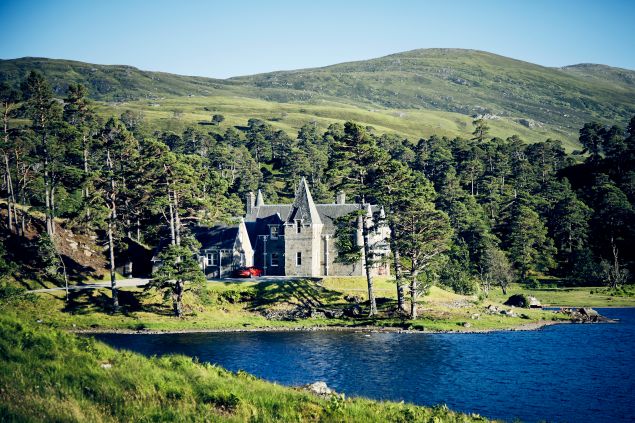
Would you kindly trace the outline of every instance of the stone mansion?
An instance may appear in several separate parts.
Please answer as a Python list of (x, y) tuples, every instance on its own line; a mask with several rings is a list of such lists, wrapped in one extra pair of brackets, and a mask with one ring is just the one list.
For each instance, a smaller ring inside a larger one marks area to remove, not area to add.
[[(207, 277), (212, 278), (229, 277), (234, 269), (245, 266), (254, 266), (263, 270), (263, 275), (310, 277), (333, 276), (352, 276), (364, 274), (364, 256), (355, 264), (336, 263), (337, 252), (334, 236), (336, 219), (352, 212), (365, 210), (369, 219), (369, 236), (375, 257), (388, 255), (389, 228), (377, 218), (383, 217), (383, 209), (375, 205), (346, 202), (344, 193), (338, 193), (336, 202), (332, 204), (314, 204), (307, 181), (303, 177), (299, 184), (292, 204), (267, 204), (260, 189), (256, 195), (248, 193), (246, 203), (246, 214), (236, 226), (193, 227), (194, 234), (201, 244), (199, 261)], [(389, 266), (386, 260), (374, 260), (378, 263), (373, 265), (373, 275), (389, 275)], [(357, 244), (362, 246), (362, 220), (360, 216), (357, 221)]]

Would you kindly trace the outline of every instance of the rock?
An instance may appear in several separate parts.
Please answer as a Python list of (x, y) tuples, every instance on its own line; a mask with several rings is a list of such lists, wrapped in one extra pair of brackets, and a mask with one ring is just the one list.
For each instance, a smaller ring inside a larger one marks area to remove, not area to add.
[(529, 308), (542, 308), (542, 306), (540, 302), (537, 298), (533, 296), (530, 296), (527, 298), (529, 302)]
[(326, 314), (322, 311), (317, 309), (310, 308), (312, 309), (309, 309), (308, 317), (313, 318), (326, 318)]
[(358, 296), (352, 295), (346, 295), (344, 298), (344, 300), (350, 303), (354, 303), (358, 304), (362, 302), (362, 298)]
[(313, 383), (305, 386), (304, 388), (308, 391), (318, 396), (323, 397), (329, 397), (335, 393), (333, 390), (329, 388), (325, 382), (321, 381), (317, 381)]
[(462, 323), (462, 326), (466, 328), (468, 328), (472, 327), (471, 323), (467, 322), (463, 322), (465, 323)]
[(78, 248), (78, 243), (76, 242), (72, 241), (68, 243), (69, 247), (73, 250), (77, 250)]
[(471, 319), (473, 320), (477, 320), (480, 319), (480, 314), (476, 313), (475, 313), (471, 315)]
[(500, 313), (502, 315), (504, 315), (508, 317), (517, 317), (517, 315), (511, 310), (501, 310)]
[(532, 129), (536, 127), (543, 127), (543, 124), (539, 122), (535, 121), (531, 119), (522, 118), (517, 120), (518, 123), (528, 128)]
[(342, 310), (324, 310), (324, 313), (326, 317), (331, 319), (334, 318), (339, 318), (343, 317), (344, 313)]
[(591, 308), (581, 308), (577, 311), (580, 313), (589, 317), (595, 317), (600, 316), (599, 313)]
[(108, 363), (102, 363), (101, 366), (103, 369), (108, 369), (112, 368), (112, 364)]
[(361, 316), (362, 312), (362, 311), (361, 307), (357, 304), (351, 306), (344, 309), (344, 314), (348, 317), (357, 317)]
[(489, 304), (486, 308), (486, 312), (489, 314), (498, 314), (499, 312), (499, 308), (496, 306)]
[(92, 252), (90, 250), (86, 249), (84, 249), (83, 252), (84, 255), (88, 257), (92, 256)]
[(577, 309), (569, 308), (562, 308), (559, 312), (568, 315), (572, 323), (613, 323), (617, 320), (610, 319), (605, 317), (601, 315), (596, 311), (590, 308), (581, 308)]

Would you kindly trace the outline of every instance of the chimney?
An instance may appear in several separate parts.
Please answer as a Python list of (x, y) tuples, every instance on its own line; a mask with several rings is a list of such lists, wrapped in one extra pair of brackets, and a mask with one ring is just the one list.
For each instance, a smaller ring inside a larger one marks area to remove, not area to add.
[(345, 204), (346, 196), (345, 192), (343, 191), (339, 191), (337, 194), (336, 200), (336, 204)]
[(255, 206), (256, 197), (255, 196), (253, 192), (249, 192), (246, 196), (246, 214), (251, 214)]

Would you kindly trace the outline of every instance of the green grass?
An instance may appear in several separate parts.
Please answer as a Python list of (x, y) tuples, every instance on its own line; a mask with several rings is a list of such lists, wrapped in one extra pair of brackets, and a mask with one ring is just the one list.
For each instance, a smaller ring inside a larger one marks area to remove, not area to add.
[(580, 287), (544, 288), (532, 289), (526, 286), (518, 284), (512, 284), (508, 290), (507, 295), (503, 295), (501, 289), (494, 289), (490, 294), (489, 298), (494, 301), (503, 301), (513, 294), (522, 293), (534, 296), (540, 300), (543, 305), (548, 306), (593, 307), (635, 307), (635, 293), (631, 287), (622, 292), (612, 292), (604, 287)]
[(454, 413), (443, 406), (430, 408), (401, 403), (371, 401), (363, 398), (319, 398), (297, 388), (284, 387), (263, 381), (243, 372), (233, 373), (213, 365), (199, 363), (185, 356), (146, 357), (126, 351), (117, 351), (93, 339), (65, 333), (45, 324), (27, 323), (4, 309), (0, 317), (0, 413), (5, 422), (67, 421), (92, 422), (220, 421), (237, 422), (302, 421), (455, 422), (486, 421), (479, 416)]
[(201, 299), (186, 293), (184, 318), (172, 317), (170, 307), (157, 292), (145, 292), (139, 288), (122, 288), (119, 297), (123, 312), (114, 314), (110, 313), (110, 289), (71, 291), (69, 304), (64, 302), (64, 291), (36, 294), (33, 301), (25, 301), (14, 311), (28, 321), (39, 321), (63, 329), (96, 331), (131, 330), (179, 331), (184, 330), (269, 330), (292, 328), (365, 327), (369, 326), (434, 331), (461, 331), (500, 330), (549, 321), (563, 319), (563, 315), (537, 310), (516, 310), (517, 318), (496, 314), (488, 314), (486, 306), (497, 303), (493, 300), (479, 301), (476, 296), (461, 296), (434, 286), (427, 295), (421, 298), (418, 305), (420, 317), (416, 321), (404, 320), (394, 315), (396, 291), (393, 279), (376, 278), (375, 286), (379, 307), (379, 316), (372, 318), (366, 317), (366, 311), (359, 317), (329, 318), (321, 315), (311, 318), (267, 319), (262, 312), (284, 312), (299, 307), (331, 311), (343, 310), (352, 304), (345, 298), (352, 296), (359, 297), (364, 310), (367, 306), (363, 302), (367, 300), (367, 292), (364, 278), (326, 278), (319, 282), (307, 281), (263, 282), (250, 281), (240, 282), (210, 282), (206, 294)]
[[(211, 129), (223, 131), (230, 126), (245, 126), (249, 118), (258, 118), (268, 122), (275, 128), (284, 130), (291, 136), (295, 135), (300, 127), (308, 122), (315, 121), (320, 129), (324, 130), (333, 122), (355, 121), (365, 126), (372, 126), (377, 134), (390, 133), (398, 133), (414, 142), (423, 137), (428, 137), (434, 134), (441, 136), (471, 138), (473, 129), (471, 117), (460, 113), (425, 109), (392, 109), (378, 106), (366, 107), (334, 100), (327, 100), (297, 103), (283, 102), (273, 102), (241, 96), (216, 95), (203, 97), (167, 97), (160, 100), (143, 100), (118, 103), (100, 104), (99, 109), (103, 115), (114, 114), (119, 115), (127, 109), (144, 112), (149, 127), (178, 131), (188, 125), (198, 126), (200, 122), (209, 122), (213, 113), (222, 114), (226, 119), (219, 128), (202, 125), (203, 130)], [(516, 134), (528, 142), (538, 142), (549, 138), (561, 140), (570, 151), (577, 146), (576, 136), (551, 127), (529, 129), (510, 119), (502, 118), (488, 122), (491, 128), (490, 135), (505, 138)], [(177, 120), (174, 116), (175, 109), (183, 113)]]

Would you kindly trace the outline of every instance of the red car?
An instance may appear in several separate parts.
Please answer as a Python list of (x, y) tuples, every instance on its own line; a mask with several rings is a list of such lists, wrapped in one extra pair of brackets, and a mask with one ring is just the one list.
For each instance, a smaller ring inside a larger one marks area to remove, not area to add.
[(255, 267), (243, 267), (238, 269), (237, 269), (233, 272), (233, 276), (235, 277), (242, 278), (247, 278), (258, 277), (262, 276), (263, 270)]

